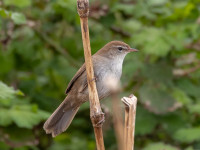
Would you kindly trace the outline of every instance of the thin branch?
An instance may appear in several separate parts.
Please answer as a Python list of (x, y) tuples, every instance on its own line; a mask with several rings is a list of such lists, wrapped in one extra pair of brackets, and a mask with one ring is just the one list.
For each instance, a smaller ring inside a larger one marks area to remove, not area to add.
[(198, 43), (192, 43), (185, 46), (185, 48), (189, 49), (193, 49), (197, 51), (200, 51), (200, 41), (196, 42)]
[(119, 98), (120, 86), (117, 80), (111, 76), (106, 79), (106, 83), (105, 83), (110, 90), (111, 91), (112, 105), (112, 109), (113, 121), (116, 137), (118, 146), (118, 150), (123, 150), (123, 123), (122, 110), (121, 110)]
[(77, 0), (77, 5), (78, 13), (80, 17), (81, 28), (82, 34), (82, 39), (83, 43), (85, 60), (87, 76), (88, 87), (90, 104), (90, 116), (93, 126), (95, 134), (97, 149), (98, 150), (103, 150), (105, 149), (104, 146), (103, 136), (102, 127), (104, 120), (104, 114), (101, 109), (101, 107), (99, 101), (98, 95), (96, 87), (96, 84), (93, 79), (94, 79), (94, 73), (92, 61), (91, 52), (90, 42), (89, 33), (88, 23), (89, 7), (89, 1), (87, 0)]
[(174, 69), (173, 71), (173, 75), (179, 77), (186, 76), (200, 69), (200, 63), (195, 66), (191, 68), (187, 69)]

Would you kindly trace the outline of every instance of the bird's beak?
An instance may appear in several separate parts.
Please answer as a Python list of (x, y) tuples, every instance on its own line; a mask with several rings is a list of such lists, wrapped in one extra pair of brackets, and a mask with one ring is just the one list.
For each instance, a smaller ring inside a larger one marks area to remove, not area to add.
[(130, 48), (129, 47), (128, 52), (137, 52), (140, 51), (134, 48)]

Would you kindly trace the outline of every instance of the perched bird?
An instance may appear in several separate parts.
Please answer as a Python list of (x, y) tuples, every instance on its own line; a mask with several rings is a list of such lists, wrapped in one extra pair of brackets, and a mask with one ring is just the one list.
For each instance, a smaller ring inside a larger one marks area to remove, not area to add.
[[(48, 119), (45, 123), (43, 127), (47, 134), (52, 134), (53, 138), (54, 137), (63, 132), (68, 128), (75, 115), (83, 103), (89, 100), (88, 86), (87, 82), (86, 71), (86, 67), (84, 63), (81, 68), (77, 72), (72, 79), (68, 85), (66, 92), (67, 95), (63, 102), (60, 105)], [(106, 97), (110, 94), (110, 91), (106, 84), (107, 77), (112, 77), (119, 81), (122, 73), (122, 67), (123, 61), (126, 55), (130, 52), (134, 52), (139, 51), (132, 48), (127, 44), (123, 42), (119, 41), (111, 41), (102, 48), (92, 56), (92, 60), (93, 64), (95, 80), (99, 99), (102, 99)]]

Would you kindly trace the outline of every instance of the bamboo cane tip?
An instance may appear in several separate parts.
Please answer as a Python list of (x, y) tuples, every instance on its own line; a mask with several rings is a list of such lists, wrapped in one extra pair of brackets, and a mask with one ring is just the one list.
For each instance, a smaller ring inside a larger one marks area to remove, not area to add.
[(135, 95), (132, 94), (128, 97), (131, 98)]
[(132, 94), (128, 97), (124, 97), (121, 99), (122, 101), (125, 105), (126, 106), (128, 107), (133, 106), (137, 104), (137, 97)]
[(80, 18), (84, 18), (89, 16), (89, 0), (77, 0), (77, 7), (78, 13), (80, 17)]

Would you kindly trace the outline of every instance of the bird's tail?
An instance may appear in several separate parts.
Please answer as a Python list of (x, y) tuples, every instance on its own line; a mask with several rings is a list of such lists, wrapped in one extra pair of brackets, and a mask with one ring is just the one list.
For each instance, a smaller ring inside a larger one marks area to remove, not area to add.
[(65, 98), (65, 99), (60, 105), (48, 119), (45, 123), (43, 127), (47, 134), (52, 134), (52, 137), (54, 137), (63, 132), (68, 128), (71, 123), (73, 119), (80, 107), (75, 106), (71, 106), (71, 104), (68, 97)]

